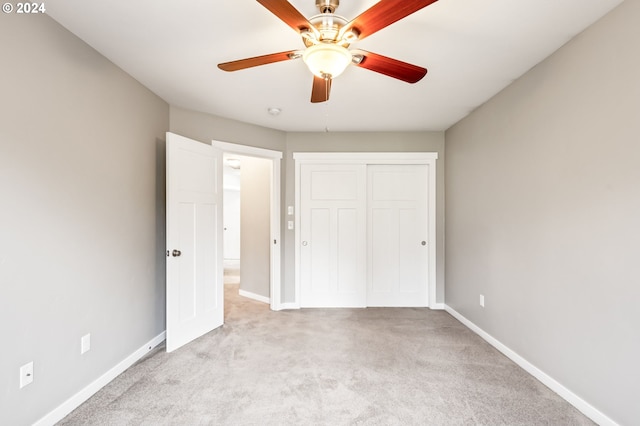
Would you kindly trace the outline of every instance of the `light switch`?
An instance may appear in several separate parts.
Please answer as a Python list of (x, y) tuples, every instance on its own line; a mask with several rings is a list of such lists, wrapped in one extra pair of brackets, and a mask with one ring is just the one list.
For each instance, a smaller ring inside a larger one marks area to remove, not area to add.
[(82, 335), (81, 342), (81, 354), (83, 354), (90, 350), (91, 345), (90, 338), (90, 333), (83, 336)]
[(287, 209), (288, 215), (293, 215), (293, 206), (288, 206), (288, 211)]
[(22, 388), (33, 382), (33, 375), (34, 371), (33, 362), (30, 362), (20, 367), (20, 388)]
[(288, 230), (293, 230), (294, 228), (294, 222), (292, 221), (288, 221)]

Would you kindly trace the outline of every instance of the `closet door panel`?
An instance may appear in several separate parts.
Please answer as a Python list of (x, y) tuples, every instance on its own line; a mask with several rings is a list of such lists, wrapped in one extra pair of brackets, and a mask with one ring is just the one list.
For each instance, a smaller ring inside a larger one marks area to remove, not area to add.
[(427, 230), (427, 165), (369, 165), (367, 174), (368, 190), (367, 204), (368, 216), (368, 247), (367, 306), (401, 306), (426, 307), (428, 300), (428, 280), (427, 267), (428, 263)]
[(305, 164), (301, 166), (300, 245), (300, 272), (301, 307), (364, 307), (366, 303), (366, 165), (327, 165)]

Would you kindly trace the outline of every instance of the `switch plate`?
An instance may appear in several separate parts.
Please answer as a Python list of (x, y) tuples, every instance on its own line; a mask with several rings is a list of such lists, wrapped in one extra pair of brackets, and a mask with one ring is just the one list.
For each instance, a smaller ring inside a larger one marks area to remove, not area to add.
[(292, 221), (288, 221), (288, 230), (293, 230), (294, 228), (294, 222)]
[(83, 354), (90, 350), (91, 343), (90, 338), (91, 340), (91, 336), (90, 333), (89, 333), (81, 337), (81, 354)]
[(288, 215), (293, 215), (293, 206), (288, 206)]
[(30, 362), (20, 367), (20, 388), (22, 388), (33, 382), (33, 362)]
[(480, 301), (479, 299), (480, 306), (484, 308), (485, 306), (485, 302), (484, 295), (481, 294), (480, 297)]

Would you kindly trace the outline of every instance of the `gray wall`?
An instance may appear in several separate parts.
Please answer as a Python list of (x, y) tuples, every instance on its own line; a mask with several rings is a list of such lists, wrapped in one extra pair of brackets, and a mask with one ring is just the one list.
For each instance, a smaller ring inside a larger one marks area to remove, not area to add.
[[(164, 135), (169, 125), (169, 108), (167, 104), (44, 14), (27, 16), (3, 14), (0, 20), (0, 154), (0, 330), (3, 348), (0, 352), (0, 425), (27, 425), (41, 418), (164, 330), (165, 304), (164, 245)], [(19, 366), (34, 361), (34, 382), (19, 391)], [(91, 332), (91, 350), (80, 356), (80, 338)]]
[(271, 238), (270, 234), (271, 182), (271, 160), (244, 156), (238, 156), (241, 160), (241, 170), (240, 177), (241, 181), (240, 202), (241, 241), (240, 246), (241, 253), (240, 258), (241, 265), (240, 272), (240, 289), (258, 295), (270, 298), (270, 260)]
[[(288, 133), (287, 137), (285, 161), (286, 174), (284, 199), (287, 206), (295, 206), (295, 165), (293, 159), (293, 152), (436, 152), (440, 155), (436, 165), (437, 176), (436, 242), (437, 264), (436, 301), (440, 303), (444, 302), (444, 162), (445, 151), (443, 132), (380, 132), (370, 133), (360, 132), (356, 133), (342, 132), (330, 133)], [(283, 301), (290, 302), (294, 301), (295, 275), (295, 231), (289, 230), (284, 226), (286, 268), (283, 272), (285, 287), (283, 293)], [(288, 211), (284, 207), (283, 212)]]
[[(446, 236), (446, 303), (615, 421), (625, 425), (637, 424), (640, 417), (640, 311), (637, 306), (640, 297), (640, 142), (640, 1), (627, 1), (465, 119), (446, 132)], [(478, 300), (481, 293), (486, 296), (486, 308), (480, 308)]]
[(213, 140), (250, 146), (278, 151), (284, 151), (285, 145), (285, 133), (280, 131), (241, 122), (177, 107), (170, 106), (170, 131), (177, 134), (205, 143), (209, 143)]

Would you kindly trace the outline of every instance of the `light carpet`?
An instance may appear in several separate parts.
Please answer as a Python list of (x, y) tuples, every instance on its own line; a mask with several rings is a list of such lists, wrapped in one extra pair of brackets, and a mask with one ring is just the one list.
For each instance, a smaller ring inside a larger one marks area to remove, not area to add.
[(573, 407), (445, 312), (419, 308), (315, 309), (271, 312), (268, 305), (238, 296), (238, 285), (225, 285), (225, 325), (172, 353), (166, 353), (162, 345), (118, 377), (58, 424), (65, 425), (588, 425), (594, 424)]

